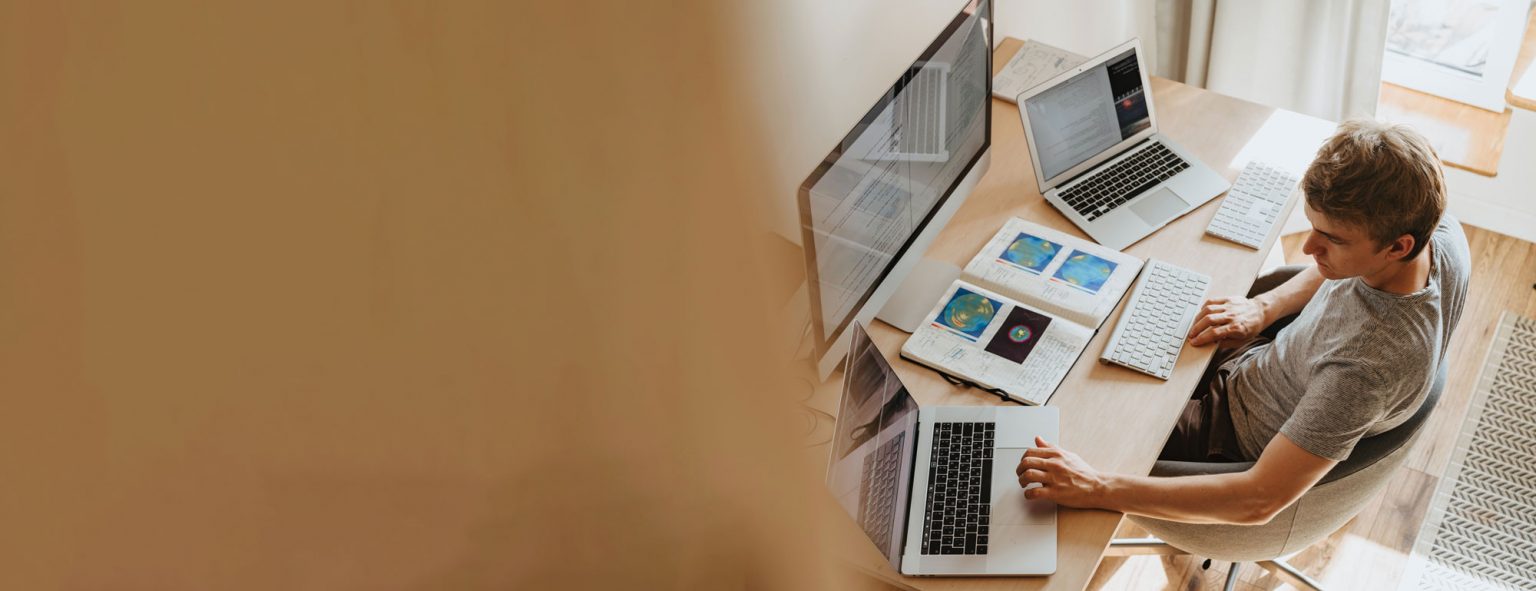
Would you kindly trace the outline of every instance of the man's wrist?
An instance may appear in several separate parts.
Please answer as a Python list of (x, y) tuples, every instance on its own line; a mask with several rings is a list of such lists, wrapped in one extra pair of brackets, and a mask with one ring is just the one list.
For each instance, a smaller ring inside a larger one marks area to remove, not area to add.
[(1272, 293), (1266, 292), (1253, 297), (1253, 301), (1259, 305), (1261, 312), (1261, 322), (1260, 331), (1268, 327), (1277, 320), (1277, 303)]
[(1122, 500), (1119, 495), (1125, 489), (1122, 475), (1111, 473), (1101, 473), (1096, 489), (1093, 494), (1093, 505), (1102, 509), (1124, 512), (1124, 508), (1121, 506)]

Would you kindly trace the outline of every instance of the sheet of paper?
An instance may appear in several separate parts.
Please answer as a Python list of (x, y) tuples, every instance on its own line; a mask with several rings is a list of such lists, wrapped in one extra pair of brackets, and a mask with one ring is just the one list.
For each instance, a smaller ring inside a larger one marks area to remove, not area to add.
[(993, 96), (1015, 103), (1017, 95), (1067, 69), (1083, 63), (1087, 58), (1050, 45), (1033, 41), (1025, 41), (1023, 46), (993, 79)]

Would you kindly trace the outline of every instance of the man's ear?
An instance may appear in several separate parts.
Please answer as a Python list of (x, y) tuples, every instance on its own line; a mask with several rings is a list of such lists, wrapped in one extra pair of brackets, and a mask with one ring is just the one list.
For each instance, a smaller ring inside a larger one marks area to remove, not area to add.
[(1403, 260), (1409, 252), (1411, 252), (1416, 242), (1413, 236), (1408, 234), (1403, 234), (1392, 241), (1385, 247), (1386, 253), (1391, 260), (1398, 261)]

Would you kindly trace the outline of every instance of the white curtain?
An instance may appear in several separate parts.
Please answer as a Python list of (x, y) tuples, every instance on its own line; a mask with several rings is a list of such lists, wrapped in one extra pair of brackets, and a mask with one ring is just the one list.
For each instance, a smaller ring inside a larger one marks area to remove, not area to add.
[(1231, 96), (1336, 121), (1374, 114), (1379, 93), (1389, 0), (1150, 0), (1155, 2), (1156, 40), (1143, 45), (1156, 45), (1154, 73)]

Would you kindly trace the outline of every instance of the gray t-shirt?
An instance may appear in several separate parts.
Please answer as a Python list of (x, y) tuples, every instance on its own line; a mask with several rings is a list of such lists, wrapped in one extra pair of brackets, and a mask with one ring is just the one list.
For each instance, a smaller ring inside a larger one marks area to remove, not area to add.
[(1396, 295), (1369, 287), (1359, 277), (1325, 281), (1292, 324), (1270, 344), (1254, 348), (1234, 361), (1227, 393), (1233, 422), (1243, 456), (1255, 460), (1278, 431), (1316, 456), (1343, 461), (1361, 438), (1378, 434), (1405, 422), (1424, 400), (1463, 309), (1471, 269), (1469, 251), (1461, 225), (1447, 213), (1431, 237), (1430, 271), (1426, 287), (1410, 295)]

